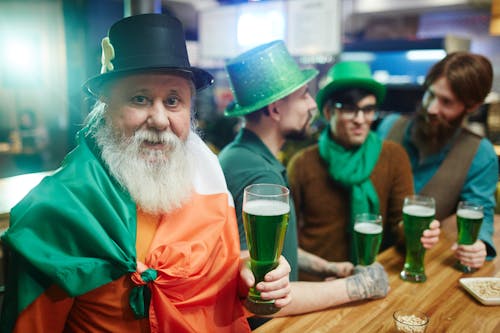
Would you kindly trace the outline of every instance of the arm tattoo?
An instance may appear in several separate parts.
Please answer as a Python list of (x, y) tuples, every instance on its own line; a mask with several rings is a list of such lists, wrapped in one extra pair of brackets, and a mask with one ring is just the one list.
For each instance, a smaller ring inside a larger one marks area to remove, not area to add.
[(354, 271), (355, 275), (347, 278), (346, 282), (347, 293), (351, 301), (371, 298), (378, 298), (383, 297), (387, 294), (389, 285), (387, 275), (383, 267), (379, 263), (375, 263), (367, 267), (356, 266)]

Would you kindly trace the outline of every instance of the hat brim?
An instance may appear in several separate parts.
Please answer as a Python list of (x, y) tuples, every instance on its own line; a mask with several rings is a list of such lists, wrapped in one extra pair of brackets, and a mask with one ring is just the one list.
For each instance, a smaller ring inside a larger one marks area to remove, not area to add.
[(376, 97), (378, 106), (382, 103), (385, 97), (386, 93), (386, 89), (384, 85), (374, 80), (370, 79), (364, 79), (354, 78), (352, 79), (343, 79), (335, 80), (331, 82), (324, 87), (318, 92), (316, 96), (316, 100), (318, 107), (320, 113), (323, 114), (323, 108), (324, 104), (331, 94), (337, 91), (348, 88), (360, 88), (365, 89), (373, 93)]
[(243, 116), (258, 110), (276, 101), (289, 95), (315, 78), (319, 73), (319, 71), (315, 69), (305, 69), (301, 71), (303, 75), (301, 80), (298, 81), (294, 84), (283, 90), (276, 93), (275, 94), (263, 99), (259, 99), (255, 104), (244, 106), (234, 103), (227, 107), (224, 113), (224, 115), (228, 117), (232, 117)]
[(99, 97), (101, 89), (105, 83), (121, 77), (127, 76), (135, 74), (146, 73), (188, 73), (195, 86), (197, 91), (201, 90), (213, 84), (214, 80), (213, 76), (206, 71), (195, 67), (184, 68), (168, 67), (170, 68), (161, 67), (146, 68), (114, 71), (113, 71), (94, 76), (86, 81), (82, 86), (84, 92), (89, 94), (95, 97)]

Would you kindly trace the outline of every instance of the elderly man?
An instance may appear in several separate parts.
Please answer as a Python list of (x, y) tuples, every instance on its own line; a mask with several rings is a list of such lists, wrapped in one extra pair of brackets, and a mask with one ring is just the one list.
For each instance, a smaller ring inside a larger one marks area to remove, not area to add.
[[(52, 176), (47, 178), (12, 210), (10, 230), (2, 237), (11, 254), (6, 296), (2, 317), (2, 332), (246, 332), (250, 330), (241, 300), (255, 279), (240, 257), (235, 211), (218, 160), (191, 129), (192, 103), (196, 91), (212, 84), (211, 74), (189, 65), (181, 23), (171, 15), (145, 14), (126, 18), (114, 23), (103, 43), (102, 74), (87, 81), (84, 88), (99, 99), (79, 137), (78, 147), (67, 156), (61, 168)], [(268, 274), (265, 281), (256, 286), (264, 299), (274, 299), (278, 308), (289, 304), (288, 263), (282, 258), (279, 266)]]
[[(289, 181), (299, 219), (299, 240), (301, 248), (330, 261), (348, 260), (357, 262), (353, 238), (354, 217), (358, 214), (367, 213), (381, 214), (383, 221), (383, 233), (382, 250), (402, 239), (402, 209), (404, 197), (413, 193), (411, 170), (407, 155), (401, 146), (392, 142), (383, 142), (369, 129), (376, 116), (377, 105), (383, 101), (386, 91), (384, 86), (372, 78), (368, 65), (360, 62), (341, 62), (334, 65), (327, 74), (326, 83), (318, 93), (316, 99), (322, 114), (329, 124), (320, 135), (318, 143), (299, 152), (293, 157), (288, 166)], [(421, 240), (426, 248), (432, 247), (438, 240), (439, 232), (439, 221), (434, 221), (431, 225), (431, 230), (426, 230)], [(312, 280), (316, 278), (304, 272), (302, 278)]]
[[(233, 141), (220, 152), (219, 159), (228, 183), (228, 187), (234, 198), (237, 211), (241, 245), (243, 250), (247, 249), (241, 213), (244, 189), (248, 185), (258, 183), (269, 183), (288, 186), (285, 168), (277, 158), (279, 151), (289, 138), (303, 138), (317, 105), (309, 92), (307, 84), (319, 73), (313, 69), (301, 69), (288, 52), (282, 41), (274, 41), (254, 48), (229, 61), (226, 66), (235, 98), (235, 102), (226, 109), (226, 116), (243, 116), (245, 121), (244, 126)], [(320, 310), (344, 303), (364, 299), (383, 297), (388, 293), (388, 282), (386, 273), (380, 264), (354, 269), (355, 274), (350, 276), (354, 267), (348, 262), (330, 262), (298, 248), (295, 211), (292, 203), (288, 228), (286, 233), (283, 254), (290, 263), (292, 269), (291, 280), (297, 279), (299, 268), (310, 272), (324, 279), (333, 277), (338, 278), (320, 282), (292, 282), (292, 303), (276, 315), (297, 314)]]
[(448, 55), (431, 68), (424, 83), (426, 91), (422, 99), (422, 104), (412, 119), (396, 115), (392, 115), (384, 119), (376, 131), (383, 137), (401, 143), (409, 155), (413, 173), (416, 192), (432, 196), (436, 199), (436, 217), (443, 220), (456, 212), (458, 201), (469, 201), (483, 206), (484, 217), (477, 241), (471, 245), (452, 246), (456, 256), (464, 265), (479, 269), (484, 263), (486, 258), (492, 258), (497, 254), (492, 240), (496, 185), (498, 180), (498, 160), (492, 145), (486, 138), (482, 138), (468, 131), (464, 126), (467, 116), (477, 110), (491, 89), (493, 74), (492, 64), (482, 55), (465, 52), (456, 52)]

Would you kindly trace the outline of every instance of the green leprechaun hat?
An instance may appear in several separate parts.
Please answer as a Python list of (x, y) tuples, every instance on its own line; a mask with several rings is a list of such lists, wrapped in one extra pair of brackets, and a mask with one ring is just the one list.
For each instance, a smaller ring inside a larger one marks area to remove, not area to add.
[(242, 54), (231, 60), (226, 64), (226, 68), (234, 98), (234, 103), (230, 103), (225, 112), (225, 116), (242, 116), (258, 110), (267, 105), (289, 95), (313, 79), (319, 72), (315, 69), (305, 69), (301, 70), (298, 65), (288, 51), (283, 41), (279, 40), (258, 46)]
[(335, 64), (328, 72), (324, 85), (318, 92), (316, 96), (316, 100), (319, 112), (322, 114), (324, 104), (328, 99), (331, 94), (342, 89), (351, 88), (362, 88), (372, 92), (376, 96), (377, 104), (380, 104), (384, 99), (386, 92), (385, 86), (372, 78), (371, 71), (367, 63), (352, 61), (345, 61)]

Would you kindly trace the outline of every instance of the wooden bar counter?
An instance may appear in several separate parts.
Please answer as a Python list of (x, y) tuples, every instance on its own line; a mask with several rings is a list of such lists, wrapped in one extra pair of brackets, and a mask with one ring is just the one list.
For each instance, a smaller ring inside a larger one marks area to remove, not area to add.
[[(404, 257), (392, 247), (380, 254), (377, 259), (385, 268), (389, 276), (391, 290), (385, 298), (348, 304), (323, 311), (303, 315), (279, 318), (275, 318), (255, 330), (256, 333), (279, 332), (293, 333), (320, 332), (395, 332), (392, 315), (394, 311), (404, 308), (417, 309), (426, 313), (431, 318), (426, 332), (475, 332), (487, 333), (500, 332), (500, 306), (487, 306), (480, 303), (459, 284), (459, 279), (465, 277), (500, 277), (500, 259), (498, 255), (493, 261), (488, 262), (479, 270), (472, 274), (463, 274), (452, 267), (456, 260), (450, 248), (457, 237), (454, 229), (454, 221), (446, 221), (450, 223), (443, 223), (443, 231), (438, 244), (432, 249), (427, 251), (425, 259), (425, 266), (427, 281), (423, 283), (416, 283), (406, 282), (400, 279), (399, 274), (403, 266)], [(495, 215), (495, 235), (494, 240), (498, 251), (500, 247), (500, 216)]]

